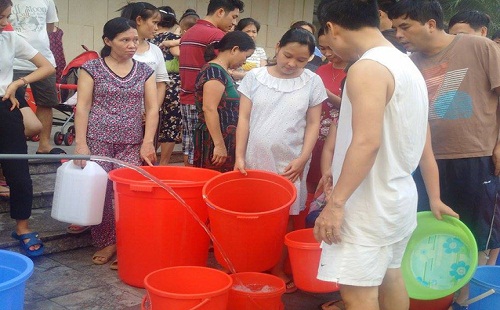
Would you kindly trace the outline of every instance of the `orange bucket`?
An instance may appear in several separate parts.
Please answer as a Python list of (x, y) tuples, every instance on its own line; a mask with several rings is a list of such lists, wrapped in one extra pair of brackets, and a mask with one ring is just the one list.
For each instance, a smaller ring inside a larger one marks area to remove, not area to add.
[[(250, 271), (257, 272), (269, 270), (279, 261), (283, 248), (283, 243), (289, 216), (289, 208), (296, 198), (296, 190), (294, 185), (288, 180), (277, 174), (263, 171), (247, 170), (248, 175), (244, 176), (238, 171), (228, 172), (217, 176), (208, 181), (203, 188), (203, 196), (209, 207), (208, 209), (211, 231), (224, 250), (237, 272), (243, 272)], [(215, 246), (215, 256), (220, 265), (230, 269), (217, 246)]]
[(232, 278), (224, 272), (214, 269), (206, 267), (190, 266), (180, 266), (167, 268), (155, 271), (147, 275), (144, 280), (145, 287), (147, 291), (147, 300), (143, 301), (143, 308), (151, 310), (163, 310), (167, 309), (178, 310), (226, 310), (228, 301), (229, 290), (233, 282)]
[(233, 284), (229, 292), (229, 300), (227, 310), (280, 310), (285, 308), (281, 300), (281, 297), (286, 290), (285, 282), (280, 278), (276, 276), (264, 273), (252, 272), (244, 272), (230, 275), (233, 280)]
[(326, 293), (340, 290), (337, 283), (324, 281), (316, 279), (321, 253), (320, 243), (315, 240), (313, 233), (313, 228), (309, 229), (305, 229), (289, 232), (285, 237), (285, 244), (287, 245), (295, 284), (301, 290), (314, 293)]
[[(208, 256), (209, 238), (207, 234), (200, 225), (187, 210), (168, 192), (152, 181), (135, 171), (127, 168), (121, 168), (109, 172), (109, 178), (114, 182), (117, 246), (117, 253), (120, 264), (118, 272), (120, 279), (127, 284), (142, 288), (144, 284), (144, 277), (153, 271), (167, 267), (180, 266), (206, 266)], [(202, 198), (201, 190), (206, 181), (220, 173), (213, 170), (188, 167), (165, 166), (141, 167), (167, 184), (187, 203), (205, 224), (208, 220), (207, 208)]]

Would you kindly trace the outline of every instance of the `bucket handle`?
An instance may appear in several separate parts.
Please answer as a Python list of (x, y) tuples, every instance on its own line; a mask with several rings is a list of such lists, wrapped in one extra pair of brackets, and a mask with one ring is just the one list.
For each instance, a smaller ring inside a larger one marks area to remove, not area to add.
[(207, 299), (204, 299), (201, 303), (190, 309), (190, 310), (194, 310), (198, 309), (207, 303), (212, 299), (209, 298), (205, 298)]
[(481, 300), (495, 293), (495, 290), (493, 289), (491, 289), (487, 291), (486, 292), (479, 295), (475, 297), (468, 300), (467, 300), (460, 305), (464, 306), (467, 306), (471, 304)]

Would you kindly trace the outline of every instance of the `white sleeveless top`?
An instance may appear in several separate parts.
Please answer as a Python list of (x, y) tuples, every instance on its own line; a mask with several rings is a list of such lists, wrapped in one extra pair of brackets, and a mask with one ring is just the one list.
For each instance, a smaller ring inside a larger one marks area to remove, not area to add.
[[(395, 83), (394, 94), (386, 106), (384, 114), (381, 145), (372, 169), (345, 204), (345, 219), (341, 232), (344, 241), (367, 246), (380, 246), (398, 242), (413, 232), (416, 226), (417, 192), (412, 175), (421, 158), (426, 138), (428, 117), (428, 95), (425, 82), (420, 72), (407, 55), (392, 47), (377, 47), (367, 51), (359, 60), (371, 59), (387, 67), (394, 77)], [(350, 84), (346, 84), (342, 99), (332, 170), (335, 185), (339, 178), (346, 153), (352, 139), (352, 107), (347, 92)]]

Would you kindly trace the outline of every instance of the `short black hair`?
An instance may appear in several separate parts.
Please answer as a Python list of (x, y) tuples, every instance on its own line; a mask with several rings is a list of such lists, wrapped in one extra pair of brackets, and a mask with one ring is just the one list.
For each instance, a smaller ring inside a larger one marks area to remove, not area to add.
[(377, 0), (377, 2), (379, 10), (384, 11), (382, 12), (388, 13), (394, 4), (396, 4), (397, 0)]
[(470, 25), (471, 28), (477, 31), (484, 27), (488, 28), (491, 20), (489, 15), (483, 12), (475, 10), (465, 10), (467, 11), (462, 11), (456, 14), (450, 19), (448, 27), (450, 28), (458, 23), (464, 23)]
[(290, 29), (295, 28), (302, 28), (303, 26), (307, 26), (311, 28), (314, 35), (316, 31), (316, 27), (311, 23), (306, 21), (300, 20), (302, 21), (297, 21), (291, 24)]
[(243, 29), (250, 25), (254, 25), (259, 33), (260, 29), (261, 26), (259, 22), (252, 18), (242, 18), (244, 19), (240, 19), (234, 30), (243, 31)]
[(218, 9), (223, 8), (225, 12), (229, 12), (235, 10), (235, 9), (239, 9), (240, 13), (244, 11), (244, 5), (243, 1), (239, 0), (210, 0), (207, 9), (207, 15), (211, 15), (215, 13)]
[(326, 23), (331, 22), (349, 30), (357, 30), (364, 27), (373, 27), (378, 28), (380, 23), (378, 8), (376, 0), (322, 0), (317, 9), (317, 16), (321, 26), (326, 28)]
[(407, 18), (417, 21), (422, 25), (432, 19), (436, 21), (436, 27), (439, 29), (444, 30), (444, 14), (441, 5), (438, 0), (400, 0), (390, 9), (389, 14), (389, 19), (395, 19), (400, 17)]
[(491, 39), (494, 40), (498, 38), (500, 38), (500, 30), (497, 31), (493, 34)]
[(317, 34), (318, 38), (323, 35), (325, 35), (325, 29), (324, 27), (320, 27), (320, 29), (319, 29)]

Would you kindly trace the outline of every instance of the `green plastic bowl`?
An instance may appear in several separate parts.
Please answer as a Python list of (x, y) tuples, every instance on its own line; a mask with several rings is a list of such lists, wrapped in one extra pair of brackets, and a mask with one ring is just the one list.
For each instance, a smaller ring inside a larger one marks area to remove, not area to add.
[(443, 220), (437, 220), (430, 211), (417, 213), (417, 226), (410, 239), (404, 255), (401, 268), (409, 296), (414, 299), (425, 300), (433, 300), (447, 296), (455, 292), (469, 282), (476, 270), (478, 259), (478, 249), (474, 237), (469, 229), (458, 219), (448, 216), (443, 216)]

